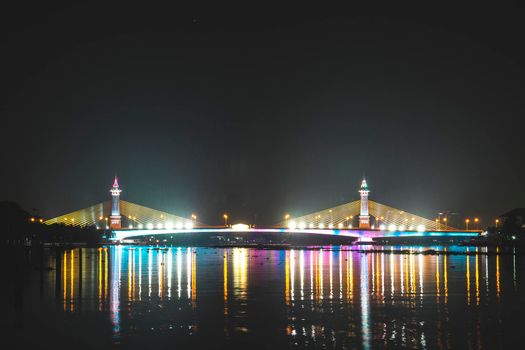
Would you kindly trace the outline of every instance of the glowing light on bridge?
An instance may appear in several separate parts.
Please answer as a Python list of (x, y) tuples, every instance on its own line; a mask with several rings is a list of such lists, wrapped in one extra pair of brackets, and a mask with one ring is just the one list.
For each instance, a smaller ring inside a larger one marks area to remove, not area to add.
[(250, 230), (250, 229), (249, 225), (240, 223), (239, 224), (235, 224), (231, 226), (231, 229), (235, 231), (246, 231)]
[(420, 232), (424, 232), (426, 229), (424, 225), (418, 225), (417, 227), (417, 231)]
[(396, 225), (392, 224), (391, 223), (388, 227), (388, 230), (392, 232), (397, 230), (395, 229), (397, 228)]

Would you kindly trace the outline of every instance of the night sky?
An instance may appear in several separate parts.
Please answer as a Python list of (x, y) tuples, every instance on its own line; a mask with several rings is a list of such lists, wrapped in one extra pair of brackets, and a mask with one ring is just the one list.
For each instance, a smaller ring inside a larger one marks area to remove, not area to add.
[(3, 8), (1, 18), (0, 112), (2, 117), (1, 144), (0, 200), (13, 200), (43, 216), (52, 217), (109, 199), (113, 175), (118, 172), (125, 200), (185, 216), (195, 212), (200, 221), (218, 225), (225, 210), (235, 220), (263, 225), (281, 221), (284, 213), (303, 214), (355, 200), (362, 175), (366, 175), (373, 200), (431, 218), (444, 209), (482, 218), (486, 224), (504, 211), (525, 205), (524, 123), (525, 95), (524, 11), (518, 8), (456, 8), (411, 6), (407, 8), (304, 8), (300, 7), (222, 8), (171, 8), (84, 7), (26, 8)]

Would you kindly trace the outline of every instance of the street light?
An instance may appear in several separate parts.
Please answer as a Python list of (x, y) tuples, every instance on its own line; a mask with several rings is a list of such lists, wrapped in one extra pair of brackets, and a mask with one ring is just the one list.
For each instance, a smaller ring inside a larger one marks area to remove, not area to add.
[(466, 226), (466, 230), (468, 231), (468, 227), (469, 225), (470, 219), (467, 218), (465, 221)]
[(446, 216), (443, 220), (445, 225), (445, 229), (447, 224), (447, 219)]
[(228, 215), (226, 214), (223, 215), (224, 220), (224, 224), (227, 228), (227, 225)]
[(288, 220), (290, 217), (290, 215), (289, 214), (285, 214), (284, 219), (285, 217), (285, 227), (288, 227)]
[(195, 225), (197, 217), (196, 215), (192, 213), (191, 216), (191, 217), (194, 222)]
[(498, 228), (499, 220), (500, 219), (496, 219), (495, 221), (496, 229)]
[(479, 229), (479, 225), (478, 224), (479, 220), (480, 219), (476, 218), (474, 220), (476, 224), (476, 229)]

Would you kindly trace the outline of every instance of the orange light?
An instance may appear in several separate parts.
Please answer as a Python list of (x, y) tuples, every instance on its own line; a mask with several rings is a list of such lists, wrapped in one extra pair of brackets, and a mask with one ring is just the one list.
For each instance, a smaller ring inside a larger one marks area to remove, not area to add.
[(30, 221), (33, 222), (35, 221), (35, 218), (31, 218)]
[(43, 223), (43, 219), (42, 218), (38, 220), (40, 221), (38, 222)]

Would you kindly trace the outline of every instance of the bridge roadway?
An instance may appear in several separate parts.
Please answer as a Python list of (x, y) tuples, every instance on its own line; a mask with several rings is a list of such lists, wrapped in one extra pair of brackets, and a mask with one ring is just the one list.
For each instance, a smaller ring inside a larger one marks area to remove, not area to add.
[(259, 228), (241, 229), (243, 230), (228, 228), (193, 228), (191, 229), (127, 229), (113, 230), (110, 240), (115, 241), (121, 241), (135, 237), (187, 233), (214, 233), (218, 234), (229, 233), (273, 233), (277, 234), (282, 233), (330, 235), (356, 238), (362, 242), (371, 241), (375, 238), (404, 237), (478, 237), (481, 231), (425, 231), (421, 232), (417, 231), (398, 231), (376, 230), (342, 229), (297, 229), (275, 228)]

